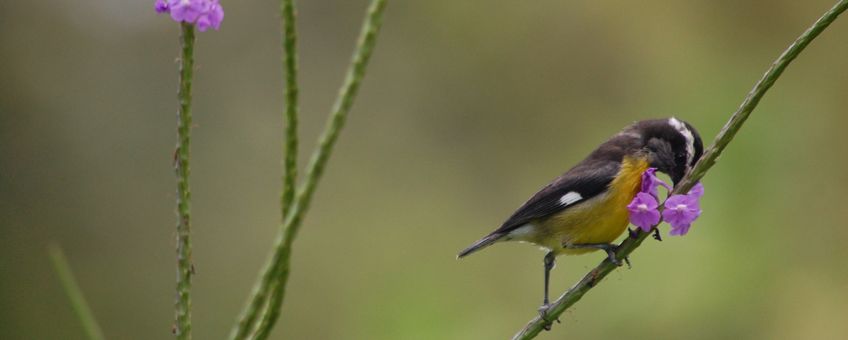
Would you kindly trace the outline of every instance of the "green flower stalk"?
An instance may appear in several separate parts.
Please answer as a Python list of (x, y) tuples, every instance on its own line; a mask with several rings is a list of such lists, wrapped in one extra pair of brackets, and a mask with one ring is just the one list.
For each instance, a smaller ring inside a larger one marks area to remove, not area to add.
[(193, 270), (192, 266), (191, 225), (190, 205), (191, 195), (189, 183), (190, 171), (190, 134), (192, 122), (191, 109), (191, 95), (193, 74), (195, 31), (194, 25), (187, 23), (181, 23), (181, 44), (180, 75), (178, 96), (179, 106), (177, 125), (178, 143), (175, 154), (175, 170), (177, 178), (177, 212), (178, 216), (177, 231), (177, 300), (175, 304), (176, 314), (176, 322), (173, 330), (175, 335), (179, 339), (191, 339), (191, 291)]
[[(319, 139), (319, 143), (308, 165), (304, 181), (298, 189), (290, 207), (286, 212), (281, 232), (276, 239), (272, 253), (262, 272), (246, 308), (231, 334), (231, 339), (248, 339), (249, 330), (254, 329), (255, 338), (261, 339), (267, 337), (275, 323), (284, 300), (286, 285), (290, 272), (290, 263), (293, 244), (330, 156), (343, 127), (365, 73), (368, 62), (371, 56), (382, 21), (386, 0), (372, 0), (367, 12), (352, 60), (347, 72), (346, 78), (334, 105), (327, 124)], [(255, 315), (261, 315), (261, 325), (254, 325), (256, 319)], [(283, 9), (284, 19), (287, 14), (285, 4)]]
[[(281, 0), (280, 9), (283, 22), (283, 46), (284, 54), (283, 61), (286, 83), (286, 99), (285, 118), (286, 124), (284, 148), (284, 164), (283, 187), (280, 203), (281, 217), (283, 223), (290, 210), (294, 200), (297, 172), (298, 144), (298, 100), (299, 90), (297, 82), (297, 52), (296, 11), (293, 0)], [(276, 313), (267, 313), (269, 300), (274, 301), (280, 293), (276, 286), (269, 289), (267, 285), (271, 282), (273, 273), (269, 272), (267, 276), (262, 278), (261, 285), (256, 288), (248, 307), (244, 311), (237, 326), (233, 331), (230, 338), (239, 339), (246, 338), (251, 331), (270, 328), (266, 326), (274, 321)], [(265, 312), (259, 325), (255, 326), (257, 318)], [(268, 293), (275, 294), (269, 297)]]
[[(281, 216), (283, 224), (292, 207), (295, 193), (298, 147), (297, 128), (298, 106), (297, 63), (297, 54), (296, 45), (297, 39), (294, 0), (281, 0), (281, 11), (284, 23), (283, 42), (285, 52), (284, 57), (284, 62), (286, 73), (286, 95), (287, 103), (285, 116), (287, 123), (286, 133), (284, 190), (281, 199)], [(272, 282), (271, 293), (267, 305), (265, 313), (256, 328), (255, 339), (266, 339), (278, 318), (283, 299), (284, 287), (280, 287), (286, 283)]]
[(177, 244), (176, 248), (177, 258), (177, 299), (175, 303), (175, 322), (173, 333), (179, 339), (191, 339), (191, 298), (192, 276), (194, 272), (192, 261), (190, 201), (191, 195), (189, 182), (190, 172), (190, 133), (192, 124), (191, 105), (191, 97), (194, 57), (195, 29), (203, 32), (210, 28), (218, 30), (224, 17), (224, 12), (218, 0), (155, 0), (154, 7), (156, 13), (169, 14), (172, 20), (180, 23), (181, 33), (180, 39), (181, 47), (178, 98), (179, 107), (177, 124), (178, 142), (174, 155), (174, 164), (177, 180)]

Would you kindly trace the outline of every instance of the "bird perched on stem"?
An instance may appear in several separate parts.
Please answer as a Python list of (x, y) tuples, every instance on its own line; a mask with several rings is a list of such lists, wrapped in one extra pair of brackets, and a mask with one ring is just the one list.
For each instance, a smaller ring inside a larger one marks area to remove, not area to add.
[(541, 189), (519, 208), (497, 229), (459, 253), (458, 259), (498, 242), (505, 241), (518, 241), (527, 242), (540, 246), (548, 252), (544, 257), (544, 298), (540, 312), (544, 316), (549, 305), (548, 288), (550, 271), (554, 266), (556, 256), (582, 254), (600, 249), (606, 251), (609, 261), (621, 265), (615, 254), (617, 246), (613, 242), (621, 235), (628, 225), (628, 205), (640, 189), (643, 173), (649, 168), (654, 168), (670, 176), (675, 186), (700, 157), (703, 151), (702, 141), (693, 126), (675, 118), (639, 121), (627, 127), (603, 143), (582, 161)]

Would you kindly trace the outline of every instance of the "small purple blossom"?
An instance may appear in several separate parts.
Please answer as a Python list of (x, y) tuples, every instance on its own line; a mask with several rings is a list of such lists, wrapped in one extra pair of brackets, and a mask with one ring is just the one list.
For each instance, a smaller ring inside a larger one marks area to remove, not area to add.
[(155, 11), (158, 13), (164, 13), (169, 12), (169, 7), (168, 3), (164, 0), (156, 0), (155, 5)]
[(691, 224), (694, 220), (698, 218), (702, 211), (699, 206), (699, 199), (698, 192), (694, 193), (683, 195), (672, 195), (664, 204), (665, 209), (662, 211), (663, 220), (671, 225), (670, 235), (674, 236), (679, 235), (685, 235), (688, 231)]
[(698, 181), (686, 195), (673, 195), (665, 201), (664, 210), (660, 213), (658, 207), (659, 196), (657, 187), (661, 186), (671, 191), (672, 187), (655, 175), (657, 168), (648, 168), (642, 174), (640, 190), (627, 207), (630, 213), (630, 222), (647, 232), (662, 219), (671, 225), (670, 235), (674, 236), (686, 234), (694, 220), (698, 218), (702, 211), (699, 206), (699, 199), (704, 195), (704, 186)]
[(630, 222), (648, 233), (660, 220), (660, 213), (658, 210), (658, 186), (662, 186), (670, 190), (670, 186), (660, 179), (655, 174), (657, 168), (648, 168), (642, 174), (640, 191), (627, 207), (630, 213)]
[(647, 232), (651, 230), (653, 226), (660, 222), (660, 214), (658, 210), (658, 202), (656, 198), (650, 194), (645, 192), (639, 192), (627, 207), (630, 213), (630, 222)]
[(657, 168), (649, 168), (642, 174), (641, 187), (641, 192), (648, 193), (654, 197), (654, 198), (659, 199), (657, 186), (664, 186), (668, 191), (672, 189), (670, 185), (658, 178), (655, 174)]
[(206, 31), (210, 27), (218, 30), (223, 19), (224, 13), (222, 8), (218, 2), (211, 4), (210, 8), (199, 16), (196, 22), (198, 30), (202, 32)]
[(155, 5), (155, 9), (157, 13), (170, 13), (171, 18), (175, 21), (195, 24), (199, 31), (203, 32), (210, 28), (219, 29), (224, 16), (224, 12), (218, 0), (156, 0)]

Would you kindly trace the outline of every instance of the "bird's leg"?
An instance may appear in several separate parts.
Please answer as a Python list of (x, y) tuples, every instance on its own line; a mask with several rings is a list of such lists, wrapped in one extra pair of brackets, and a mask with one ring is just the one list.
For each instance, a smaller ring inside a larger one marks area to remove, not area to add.
[[(616, 258), (616, 254), (615, 252), (618, 246), (618, 245), (610, 243), (586, 243), (582, 244), (565, 244), (564, 247), (569, 248), (575, 249), (588, 248), (600, 249), (604, 250), (607, 254), (609, 261), (618, 266), (622, 266), (622, 262)], [(628, 268), (632, 268), (628, 257), (624, 256), (624, 261), (628, 266)]]
[(549, 304), (549, 283), (550, 271), (554, 268), (555, 264), (555, 256), (553, 252), (548, 252), (544, 258), (544, 292), (543, 305), (546, 306)]
[[(545, 255), (544, 260), (544, 292), (543, 305), (539, 309), (540, 316), (545, 319), (548, 310), (550, 306), (549, 303), (549, 285), (550, 271), (554, 268), (555, 264), (555, 255), (552, 250)], [(544, 327), (546, 331), (551, 329), (551, 322), (548, 322)], [(556, 322), (559, 322), (558, 318)]]

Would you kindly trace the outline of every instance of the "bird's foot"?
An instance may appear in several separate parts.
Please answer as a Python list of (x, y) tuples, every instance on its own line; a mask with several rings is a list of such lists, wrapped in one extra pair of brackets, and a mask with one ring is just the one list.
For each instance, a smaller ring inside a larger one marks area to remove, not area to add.
[[(609, 261), (611, 262), (619, 267), (623, 265), (622, 261), (617, 258), (616, 250), (619, 247), (615, 246), (614, 247), (606, 248), (602, 248), (606, 251)], [(623, 259), (625, 264), (626, 263), (628, 267), (630, 270), (632, 267), (631, 263), (628, 256), (624, 256)]]
[(633, 267), (630, 263), (630, 257), (625, 256), (624, 259), (624, 263), (621, 263), (621, 260), (619, 260), (617, 255), (615, 254), (615, 250), (619, 247), (611, 247), (609, 248), (604, 248), (604, 251), (608, 252), (607, 253), (607, 259), (609, 259), (612, 264), (613, 264), (620, 267), (625, 263), (627, 264), (627, 269), (632, 269)]
[(545, 323), (543, 327), (545, 331), (550, 331), (552, 327), (553, 321), (556, 321), (557, 323), (561, 323), (561, 322), (558, 317), (553, 320), (548, 320), (548, 312), (551, 307), (551, 305), (547, 303), (545, 303), (539, 307), (538, 311), (540, 315), (541, 319), (545, 321)]

